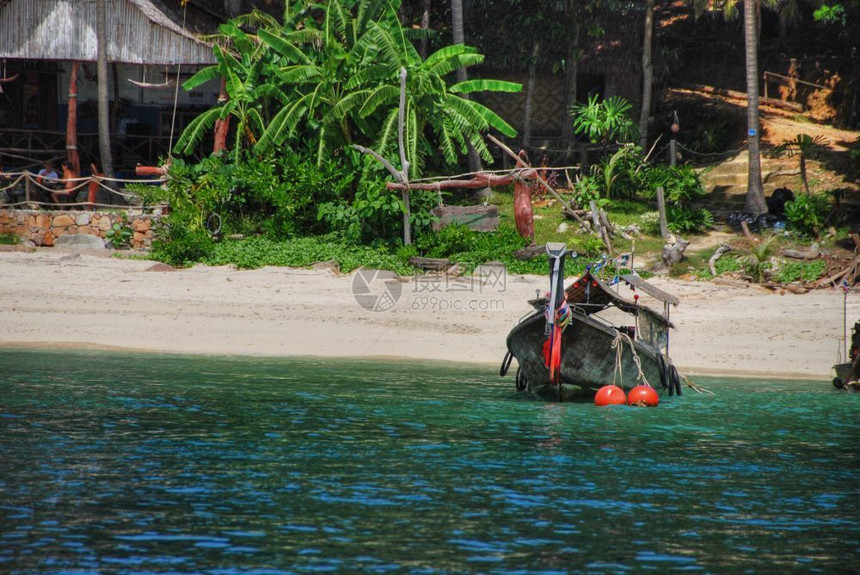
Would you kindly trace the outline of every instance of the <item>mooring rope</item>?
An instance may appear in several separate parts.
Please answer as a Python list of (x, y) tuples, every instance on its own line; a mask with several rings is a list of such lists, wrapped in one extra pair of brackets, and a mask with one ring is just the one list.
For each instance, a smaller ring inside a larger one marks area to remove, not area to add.
[(618, 378), (618, 383), (623, 386), (623, 371), (621, 367), (622, 360), (623, 342), (626, 340), (633, 355), (633, 359), (638, 371), (637, 382), (651, 387), (644, 373), (641, 365), (641, 361), (635, 349), (632, 339), (626, 334), (617, 330), (617, 334), (613, 341), (612, 348), (616, 350), (615, 372), (613, 376), (613, 386)]

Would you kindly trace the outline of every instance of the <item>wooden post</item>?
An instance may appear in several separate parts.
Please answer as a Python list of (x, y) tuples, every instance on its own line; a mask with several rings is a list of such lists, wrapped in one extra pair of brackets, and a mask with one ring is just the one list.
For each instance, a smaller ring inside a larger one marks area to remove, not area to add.
[(73, 61), (71, 65), (71, 69), (69, 82), (66, 139), (67, 160), (70, 167), (76, 175), (81, 174), (79, 153), (77, 145), (77, 79), (79, 62)]
[(677, 158), (677, 144), (676, 139), (672, 138), (669, 143), (670, 163), (672, 167), (676, 166)]
[(659, 214), (660, 230), (661, 236), (665, 238), (669, 235), (666, 214), (664, 192), (663, 187), (657, 187), (657, 201)]
[[(400, 94), (398, 124), (399, 129), (398, 140), (401, 164), (401, 183), (408, 184), (408, 176), (410, 164), (407, 160), (404, 142), (405, 104), (405, 97), (407, 73), (406, 68), (401, 68), (400, 73), (401, 85)], [(402, 191), (402, 197), (404, 204), (404, 228), (403, 237), (404, 245), (409, 245), (412, 243), (411, 234), (411, 218), (409, 186)]]

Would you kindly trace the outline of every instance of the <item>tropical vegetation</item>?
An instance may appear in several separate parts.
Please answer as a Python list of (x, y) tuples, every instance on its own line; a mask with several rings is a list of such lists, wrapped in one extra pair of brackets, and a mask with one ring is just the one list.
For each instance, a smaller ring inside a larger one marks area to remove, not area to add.
[[(489, 200), (500, 208), (502, 225), (497, 232), (479, 233), (457, 225), (433, 232), (434, 210), (440, 203), (469, 203), (470, 196), (413, 190), (407, 197), (387, 188), (393, 174), (410, 180), (455, 172), (472, 151), (488, 164), (494, 160), (484, 136), (490, 131), (512, 139), (518, 135), (510, 123), (488, 105), (486, 95), (518, 92), (520, 84), (487, 78), (501, 68), (527, 71), (522, 143), (528, 147), (536, 67), (562, 66), (566, 79), (564, 133), (599, 146), (601, 155), (563, 187), (563, 171), (546, 172), (566, 203), (587, 209), (593, 202), (619, 226), (639, 227), (653, 238), (639, 236), (637, 246), (662, 244), (653, 210), (658, 187), (664, 192), (669, 229), (676, 234), (697, 234), (712, 227), (715, 219), (705, 203), (700, 171), (687, 164), (665, 165), (645, 149), (647, 123), (625, 98), (590, 93), (581, 101), (576, 100), (577, 67), (588, 44), (600, 42), (608, 26), (631, 8), (624, 1), (554, 2), (539, 14), (515, 0), (493, 1), (451, 2), (452, 16), (473, 18), (482, 31), (471, 36), (477, 47), (448, 40), (429, 27), (414, 28), (409, 17), (420, 3), (395, 0), (294, 0), (286, 2), (280, 18), (258, 11), (226, 21), (212, 39), (216, 64), (200, 71), (183, 84), (189, 91), (211, 81), (223, 81), (225, 98), (196, 118), (182, 133), (167, 186), (141, 191), (147, 201), (170, 204), (170, 212), (159, 232), (153, 256), (181, 266), (198, 261), (252, 267), (260, 265), (308, 265), (321, 260), (334, 260), (345, 272), (363, 264), (409, 273), (413, 256), (445, 257), (467, 270), (485, 260), (503, 260), (511, 270), (543, 272), (544, 262), (519, 261), (512, 254), (530, 243), (514, 232), (511, 191), (498, 188)], [(535, 242), (562, 238), (590, 259), (602, 257), (606, 248), (597, 236), (578, 233), (575, 223), (563, 221), (557, 204), (550, 210), (539, 209)], [(799, 237), (819, 237), (830, 209), (821, 196), (806, 194), (785, 205), (787, 229)], [(800, 135), (775, 151), (799, 157), (804, 186), (808, 190), (805, 166), (821, 140)], [(713, 121), (692, 127), (704, 150), (722, 149), (728, 127)], [(189, 154), (207, 150), (216, 124), (230, 124), (230, 144), (196, 163)], [(480, 26), (480, 22), (517, 22), (523, 32), (515, 39), (499, 33), (503, 26)], [(671, 69), (657, 62), (653, 82), (661, 84)], [(737, 1), (721, 4), (728, 19), (738, 13)], [(406, 226), (414, 233), (414, 245), (404, 245)], [(616, 249), (632, 248), (632, 242), (616, 238)], [(754, 169), (752, 161), (750, 193), (756, 193)], [(481, 72), (468, 80), (464, 73), (468, 67)], [(837, 21), (836, 12), (821, 17), (829, 23)], [(545, 202), (542, 189), (533, 189), (537, 199)]]

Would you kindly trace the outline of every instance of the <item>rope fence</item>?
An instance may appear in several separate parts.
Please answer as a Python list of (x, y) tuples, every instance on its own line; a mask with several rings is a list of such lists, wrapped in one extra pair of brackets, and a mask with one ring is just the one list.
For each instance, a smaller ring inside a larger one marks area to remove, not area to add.
[[(47, 178), (27, 171), (21, 172), (0, 172), (0, 200), (5, 196), (6, 203), (0, 203), (0, 207), (11, 208), (24, 208), (33, 206), (54, 208), (85, 207), (89, 209), (101, 208), (114, 209), (121, 207), (132, 207), (144, 209), (142, 198), (138, 194), (122, 190), (119, 185), (130, 184), (161, 185), (168, 179), (164, 176), (155, 179), (135, 180), (109, 177), (98, 175), (75, 178)], [(78, 197), (85, 188), (87, 192), (86, 201), (78, 201)], [(107, 196), (109, 203), (98, 202), (99, 196)], [(114, 198), (120, 199), (118, 204), (109, 201)]]

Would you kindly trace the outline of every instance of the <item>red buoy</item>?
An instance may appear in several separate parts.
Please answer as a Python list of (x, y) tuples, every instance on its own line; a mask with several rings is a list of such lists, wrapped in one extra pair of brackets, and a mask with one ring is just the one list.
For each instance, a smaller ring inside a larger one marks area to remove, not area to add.
[(594, 402), (596, 406), (617, 405), (623, 405), (627, 403), (626, 395), (620, 387), (613, 385), (607, 385), (600, 388), (597, 392), (595, 396)]
[(628, 404), (634, 406), (639, 406), (656, 407), (659, 403), (659, 397), (657, 392), (651, 387), (647, 385), (639, 385), (630, 390), (628, 397)]

